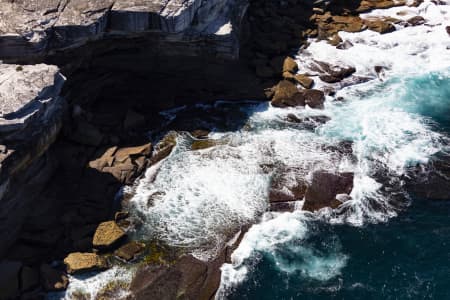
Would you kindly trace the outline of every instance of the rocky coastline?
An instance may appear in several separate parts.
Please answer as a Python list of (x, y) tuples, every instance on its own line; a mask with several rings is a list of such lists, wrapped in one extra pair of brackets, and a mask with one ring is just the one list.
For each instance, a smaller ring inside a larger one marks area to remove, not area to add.
[[(220, 283), (220, 267), (227, 262), (248, 228), (230, 234), (231, 242), (223, 246), (214, 260), (204, 261), (156, 241), (135, 241), (128, 234), (135, 224), (127, 209), (129, 194), (121, 193), (123, 186), (133, 186), (149, 167), (156, 166), (170, 154), (176, 143), (176, 136), (188, 132), (196, 141), (191, 150), (205, 149), (223, 141), (208, 138), (209, 128), (196, 121), (209, 117), (222, 126), (232, 116), (212, 110), (208, 117), (188, 112), (167, 124), (159, 112), (181, 106), (222, 100), (237, 101), (243, 99), (270, 102), (272, 106), (281, 108), (303, 106), (322, 109), (326, 96), (334, 97), (335, 91), (345, 86), (374, 79), (355, 76), (353, 67), (318, 61), (304, 65), (297, 64), (294, 57), (299, 48), (307, 48), (310, 37), (325, 40), (339, 49), (353, 46), (340, 38), (339, 31), (355, 32), (370, 30), (384, 34), (396, 29), (395, 25), (414, 26), (424, 21), (416, 18), (405, 21), (388, 18), (362, 19), (359, 14), (375, 9), (418, 4), (422, 1), (317, 1), (312, 4), (302, 0), (279, 1), (236, 0), (180, 1), (175, 0), (153, 1), (14, 1), (0, 0), (0, 119), (0, 273), (5, 274), (0, 281), (0, 299), (41, 299), (48, 293), (66, 289), (69, 283), (68, 275), (106, 269), (118, 264), (137, 264), (136, 275), (129, 284), (117, 282), (98, 294), (95, 299), (178, 299), (213, 299)], [(304, 210), (315, 211), (325, 207), (336, 208), (349, 199), (353, 186), (353, 173), (314, 172), (311, 184), (297, 177), (296, 184), (286, 189), (286, 171), (278, 170), (269, 192), (270, 211), (293, 211), (297, 199), (305, 199)], [(285, 122), (312, 129), (328, 121), (326, 116), (304, 119), (291, 115)], [(351, 155), (352, 143), (343, 143), (337, 151), (342, 155)], [(384, 66), (374, 66), (374, 74), (381, 74)], [(157, 133), (153, 145), (149, 139), (149, 131)], [(71, 295), (76, 299), (91, 299), (84, 295)]]

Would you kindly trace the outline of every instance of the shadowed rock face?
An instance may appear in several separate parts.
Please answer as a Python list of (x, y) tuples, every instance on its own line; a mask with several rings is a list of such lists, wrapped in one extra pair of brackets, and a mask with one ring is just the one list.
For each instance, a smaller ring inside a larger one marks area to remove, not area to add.
[(59, 96), (64, 80), (57, 67), (44, 65), (25, 66), (9, 65), (0, 65), (0, 179), (0, 256), (15, 238), (17, 233), (20, 229), (23, 219), (28, 213), (29, 204), (33, 201), (35, 194), (41, 190), (55, 167), (45, 153), (49, 147), (55, 140), (62, 126), (62, 120), (66, 105), (64, 99)]

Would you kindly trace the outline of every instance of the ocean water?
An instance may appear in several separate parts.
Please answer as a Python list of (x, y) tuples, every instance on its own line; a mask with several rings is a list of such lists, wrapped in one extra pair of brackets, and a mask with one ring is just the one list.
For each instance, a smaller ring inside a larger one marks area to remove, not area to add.
[[(418, 14), (426, 18), (426, 24), (414, 27), (398, 27), (396, 32), (382, 35), (369, 31), (358, 33), (341, 33), (342, 38), (351, 42), (353, 47), (341, 51), (323, 42), (311, 41), (310, 47), (298, 53), (297, 60), (301, 70), (307, 70), (311, 60), (320, 60), (339, 65), (351, 65), (357, 69), (356, 76), (370, 78), (367, 82), (342, 88), (336, 84), (336, 97), (327, 97), (324, 111), (307, 108), (275, 108), (266, 103), (232, 103), (218, 102), (213, 105), (200, 105), (195, 108), (206, 116), (210, 110), (223, 111), (228, 118), (227, 124), (216, 127), (208, 137), (218, 141), (216, 146), (207, 149), (191, 151), (191, 144), (196, 140), (187, 134), (180, 134), (175, 149), (167, 159), (149, 169), (144, 177), (129, 191), (133, 196), (130, 201), (132, 212), (140, 225), (134, 234), (137, 239), (158, 239), (169, 245), (183, 248), (198, 258), (206, 260), (213, 258), (219, 250), (242, 226), (253, 224), (232, 256), (232, 262), (222, 266), (222, 280), (217, 299), (450, 299), (450, 203), (415, 198), (405, 184), (410, 169), (428, 163), (432, 157), (442, 152), (449, 153), (450, 119), (450, 38), (444, 28), (450, 24), (450, 6), (445, 2), (442, 6), (426, 0), (418, 8), (400, 7), (372, 12), (362, 17), (378, 15), (407, 19)], [(275, 173), (282, 169), (285, 175), (285, 186), (295, 185), (296, 178), (310, 179), (313, 171), (354, 172), (355, 176), (351, 199), (335, 210), (323, 209), (315, 213), (301, 212), (302, 199), (298, 199), (296, 211), (288, 213), (267, 212), (269, 188)], [(125, 278), (132, 278), (131, 272), (119, 267), (86, 279), (73, 279), (65, 296), (68, 300), (75, 290), (93, 291), (100, 288), (120, 273)], [(308, 128), (286, 121), (290, 113), (299, 118), (321, 116), (331, 118), (327, 123)], [(338, 152), (341, 142), (351, 142), (352, 154)], [(164, 113), (170, 122), (187, 107)], [(384, 75), (377, 76), (373, 66), (384, 66)], [(316, 87), (325, 87), (325, 83), (316, 80)]]

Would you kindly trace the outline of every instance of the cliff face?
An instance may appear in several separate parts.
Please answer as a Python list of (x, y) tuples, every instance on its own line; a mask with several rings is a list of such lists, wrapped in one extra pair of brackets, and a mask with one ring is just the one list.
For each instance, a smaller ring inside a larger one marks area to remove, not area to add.
[(246, 0), (160, 0), (120, 1), (107, 0), (95, 1), (63, 0), (43, 0), (21, 1), (0, 0), (0, 59), (7, 61), (20, 61), (25, 62), (42, 60), (58, 51), (79, 47), (90, 41), (121, 37), (154, 36), (169, 43), (182, 42), (197, 43), (201, 42), (208, 44), (208, 51), (215, 51), (218, 56), (230, 58), (238, 58), (238, 39), (240, 22), (246, 7)]
[(0, 238), (1, 242), (0, 254), (6, 249), (15, 238), (21, 227), (23, 219), (28, 213), (29, 206), (35, 194), (41, 190), (51, 174), (54, 164), (48, 161), (45, 153), (49, 147), (55, 140), (62, 126), (62, 120), (65, 109), (65, 100), (59, 96), (65, 80), (56, 67), (41, 64), (32, 66), (0, 65), (0, 131)]
[[(17, 238), (23, 221), (29, 214), (36, 201), (43, 201), (39, 194), (53, 174), (59, 163), (84, 168), (86, 159), (96, 151), (97, 143), (113, 145), (102, 137), (89, 121), (73, 116), (79, 111), (89, 113), (93, 106), (101, 106), (108, 111), (114, 111), (109, 117), (119, 121), (121, 127), (122, 114), (136, 104), (151, 112), (192, 101), (263, 96), (260, 82), (238, 62), (241, 21), (247, 9), (247, 0), (150, 0), (122, 1), (102, 0), (98, 1), (76, 0), (0, 0), (0, 254), (0, 258)], [(68, 152), (63, 148), (72, 147), (81, 150), (76, 163), (68, 162), (53, 153)], [(89, 143), (79, 137), (79, 128), (90, 128)], [(47, 151), (58, 138), (64, 146), (56, 146), (56, 151)], [(112, 103), (122, 103), (117, 110)], [(60, 136), (63, 127), (66, 139)], [(118, 142), (129, 143), (126, 137)], [(95, 147), (89, 144), (96, 137)], [(229, 76), (236, 72), (239, 79)]]

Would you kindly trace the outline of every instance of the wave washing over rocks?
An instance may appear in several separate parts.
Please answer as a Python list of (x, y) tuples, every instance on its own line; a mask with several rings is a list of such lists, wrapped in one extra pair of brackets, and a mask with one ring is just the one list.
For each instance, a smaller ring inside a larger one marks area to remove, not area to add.
[[(300, 272), (301, 277), (325, 281), (338, 275), (351, 257), (341, 252), (339, 244), (331, 244), (328, 251), (321, 251), (308, 242), (309, 236), (314, 235), (313, 220), (323, 220), (333, 223), (344, 223), (360, 226), (369, 222), (383, 222), (397, 215), (399, 207), (409, 204), (409, 200), (404, 190), (405, 180), (409, 175), (409, 169), (419, 164), (426, 164), (432, 156), (447, 149), (448, 136), (440, 131), (432, 118), (445, 115), (449, 103), (448, 94), (448, 80), (450, 72), (450, 42), (446, 29), (449, 23), (450, 3), (439, 5), (432, 1), (426, 1), (417, 7), (397, 7), (384, 10), (377, 10), (361, 15), (362, 19), (376, 17), (389, 17), (404, 20), (414, 17), (421, 20), (421, 26), (405, 26), (399, 21), (394, 32), (381, 35), (372, 31), (353, 33), (340, 32), (343, 42), (349, 48), (335, 47), (327, 43), (311, 41), (309, 47), (298, 54), (299, 69), (309, 69), (308, 74), (316, 73), (317, 61), (339, 66), (350, 66), (356, 69), (348, 85), (362, 77), (366, 83), (346, 87), (337, 91), (335, 95), (327, 97), (323, 114), (329, 117), (330, 121), (320, 126), (312, 133), (302, 133), (302, 146), (320, 144), (322, 140), (330, 143), (342, 141), (352, 141), (352, 154), (355, 158), (354, 162), (345, 164), (346, 168), (355, 173), (354, 186), (349, 199), (336, 210), (323, 209), (313, 214), (299, 210), (285, 213), (266, 213), (259, 224), (252, 227), (245, 236), (240, 245), (232, 255), (232, 263), (222, 266), (222, 287), (218, 297), (223, 300), (238, 286), (243, 283), (262, 257), (269, 257), (281, 272)], [(271, 118), (279, 118), (288, 112), (270, 108), (263, 114), (271, 114)], [(319, 79), (316, 84), (323, 88), (340, 88), (344, 83), (330, 84)], [(289, 113), (299, 116), (311, 113), (309, 109), (292, 109)], [(308, 158), (298, 145), (293, 153), (300, 160)], [(425, 94), (422, 90), (439, 90), (431, 95)], [(430, 82), (433, 87), (423, 86), (423, 82)], [(314, 168), (323, 169), (323, 165), (314, 164)]]
[[(231, 256), (231, 261), (222, 266), (221, 288), (216, 298), (227, 299), (234, 290), (245, 282), (262, 257), (269, 258), (281, 273), (299, 274), (300, 278), (326, 281), (338, 275), (352, 257), (344, 253), (337, 237), (324, 238), (326, 246), (309, 241), (318, 236), (316, 223), (325, 221), (331, 224), (350, 224), (354, 226), (387, 221), (410, 203), (404, 188), (411, 167), (427, 163), (433, 155), (446, 149), (448, 137), (437, 129), (430, 117), (436, 108), (448, 106), (448, 99), (438, 94), (431, 99), (418, 90), (418, 83), (422, 77), (431, 77), (437, 81), (448, 81), (450, 71), (449, 38), (445, 28), (449, 25), (450, 6), (426, 1), (417, 7), (398, 7), (362, 14), (361, 18), (389, 17), (398, 19), (396, 31), (382, 35), (372, 31), (353, 33), (340, 32), (343, 46), (335, 47), (324, 41), (310, 41), (310, 45), (298, 53), (297, 60), (300, 70), (315, 79), (315, 87), (328, 92), (323, 110), (306, 107), (277, 108), (269, 104), (219, 102), (215, 104), (181, 108), (164, 113), (169, 123), (191, 110), (211, 115), (213, 125), (215, 111), (237, 117), (209, 132), (205, 141), (186, 133), (175, 135), (176, 145), (169, 156), (149, 169), (143, 179), (124, 193), (132, 195), (128, 202), (134, 216), (135, 238), (144, 240), (155, 238), (175, 248), (180, 248), (202, 260), (213, 259), (233, 236), (253, 224)], [(304, 192), (299, 192), (299, 181), (304, 180), (305, 185), (313, 184), (318, 172), (334, 174), (352, 174), (353, 181), (347, 195), (342, 191), (338, 207), (302, 210), (305, 205)], [(76, 281), (69, 286), (68, 295), (76, 289), (98, 290), (99, 283), (114, 279), (117, 269), (113, 269), (84, 281)], [(344, 66), (357, 69), (351, 76), (334, 84), (320, 78), (324, 69), (338, 69)], [(424, 17), (421, 25), (407, 27), (404, 21), (416, 16)], [(277, 186), (277, 180), (282, 180), (282, 187)], [(275, 200), (281, 194), (282, 201)]]

